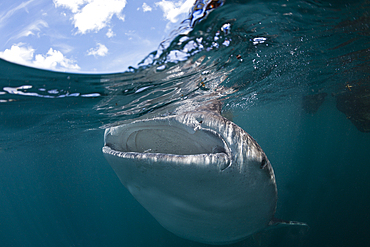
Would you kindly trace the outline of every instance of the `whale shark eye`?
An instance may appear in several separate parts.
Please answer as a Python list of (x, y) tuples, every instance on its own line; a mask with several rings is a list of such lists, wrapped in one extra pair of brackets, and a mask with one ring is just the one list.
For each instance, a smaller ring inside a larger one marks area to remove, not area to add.
[(202, 118), (196, 118), (197, 121), (201, 124), (202, 124), (203, 120)]
[(263, 169), (266, 167), (267, 160), (266, 162), (266, 157), (263, 157), (261, 163), (260, 168)]

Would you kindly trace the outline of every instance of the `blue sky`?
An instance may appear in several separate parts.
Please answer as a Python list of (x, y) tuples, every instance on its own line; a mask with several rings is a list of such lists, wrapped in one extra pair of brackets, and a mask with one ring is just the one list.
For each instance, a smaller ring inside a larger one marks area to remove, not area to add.
[(99, 73), (114, 72), (123, 72), (130, 66), (136, 67), (138, 62), (151, 52), (157, 49), (161, 41), (187, 17), (194, 0), (147, 0), (143, 1), (131, 0), (32, 0), (24, 1), (15, 0), (11, 1), (0, 1), (0, 57), (6, 60), (29, 66), (52, 70), (74, 72), (95, 72)]

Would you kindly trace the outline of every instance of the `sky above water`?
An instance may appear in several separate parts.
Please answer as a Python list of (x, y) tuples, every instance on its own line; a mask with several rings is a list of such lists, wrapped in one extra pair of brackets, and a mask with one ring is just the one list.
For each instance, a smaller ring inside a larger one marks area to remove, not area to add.
[(94, 72), (98, 73), (121, 72), (126, 71), (129, 65), (134, 67), (151, 52), (157, 49), (159, 45), (188, 15), (194, 0), (148, 0), (142, 1), (130, 0), (26, 0), (0, 1), (0, 58), (17, 63), (38, 68), (61, 71), (88, 73)]

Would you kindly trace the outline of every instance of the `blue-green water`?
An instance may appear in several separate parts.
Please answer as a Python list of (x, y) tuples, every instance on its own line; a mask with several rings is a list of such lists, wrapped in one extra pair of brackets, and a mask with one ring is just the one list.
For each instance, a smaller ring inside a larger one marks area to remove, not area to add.
[[(0, 60), (0, 232), (1, 246), (207, 246), (180, 238), (163, 229), (154, 219), (126, 190), (104, 158), (101, 151), (104, 128), (120, 121), (145, 116), (172, 114), (189, 103), (200, 106), (205, 99), (218, 98), (223, 102), (223, 113), (252, 135), (263, 148), (275, 170), (279, 197), (276, 217), (305, 222), (310, 226), (308, 233), (289, 227), (267, 231), (230, 246), (367, 246), (369, 242), (370, 150), (369, 116), (370, 6), (367, 1), (346, 3), (321, 1), (239, 2), (226, 1), (224, 5), (214, 10), (189, 33), (176, 36), (166, 43), (168, 47), (148, 56), (140, 67), (127, 72), (107, 75), (58, 73), (19, 66)], [(326, 92), (325, 100), (317, 111), (304, 108), (302, 97)]]

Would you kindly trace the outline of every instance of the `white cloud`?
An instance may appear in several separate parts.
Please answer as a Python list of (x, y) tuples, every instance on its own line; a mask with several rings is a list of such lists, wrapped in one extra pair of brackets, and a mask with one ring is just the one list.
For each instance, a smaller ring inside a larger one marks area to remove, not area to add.
[(35, 55), (35, 60), (33, 63), (35, 66), (41, 68), (56, 69), (58, 65), (59, 65), (64, 68), (72, 69), (73, 70), (77, 70), (81, 68), (76, 64), (71, 64), (74, 62), (69, 59), (65, 58), (63, 54), (60, 51), (54, 50), (50, 48), (46, 55), (39, 54)]
[(64, 7), (70, 9), (74, 15), (72, 19), (75, 27), (77, 28), (79, 33), (85, 34), (86, 32), (93, 31), (98, 31), (108, 25), (110, 21), (114, 14), (120, 19), (124, 21), (124, 15), (121, 14), (121, 12), (124, 8), (126, 6), (127, 0), (54, 0), (55, 7)]
[(75, 48), (72, 46), (62, 42), (63, 43), (56, 43), (52, 45), (55, 47), (56, 47), (64, 53), (68, 53), (72, 52)]
[(35, 0), (30, 0), (26, 2), (23, 2), (17, 6), (12, 9), (8, 10), (7, 12), (6, 10), (6, 14), (0, 14), (0, 24), (3, 24), (5, 20), (12, 16), (13, 14), (19, 10), (27, 7), (27, 5), (28, 5), (34, 1)]
[(117, 15), (116, 13), (117, 19), (118, 17), (121, 21), (125, 21), (125, 15), (121, 13), (118, 13)]
[(62, 70), (64, 69), (75, 70), (79, 70), (80, 68), (74, 61), (65, 57), (60, 51), (54, 50), (50, 48), (46, 55), (41, 54), (37, 54), (34, 56), (35, 49), (31, 47), (27, 47), (22, 43), (12, 45), (11, 49), (7, 49), (3, 52), (0, 52), (0, 57), (6, 60), (17, 63), (29, 66), (46, 69)]
[(107, 37), (110, 38), (116, 35), (115, 34), (114, 32), (113, 32), (111, 28), (110, 27), (106, 34)]
[(108, 53), (108, 49), (105, 45), (98, 43), (96, 44), (99, 46), (94, 49), (95, 48), (90, 48), (92, 49), (88, 50), (88, 55), (99, 56), (104, 56)]
[(77, 13), (79, 10), (80, 6), (89, 1), (83, 0), (53, 0), (54, 3), (56, 7), (62, 7), (69, 8), (72, 12), (73, 13)]
[(13, 37), (12, 38), (12, 39), (16, 39), (22, 37), (31, 35), (35, 35), (35, 32), (40, 32), (42, 27), (48, 27), (48, 25), (45, 21), (41, 20), (37, 20), (27, 26), (17, 35)]
[(23, 47), (23, 45), (24, 44), (20, 43), (12, 46), (11, 49), (7, 49), (3, 52), (0, 52), (0, 57), (6, 60), (17, 63), (24, 64), (33, 59), (33, 54), (35, 50), (30, 47)]
[(177, 22), (178, 21), (178, 17), (182, 14), (188, 14), (190, 10), (194, 3), (194, 0), (183, 0), (178, 2), (174, 2), (165, 0), (160, 1), (162, 2), (156, 2), (155, 5), (160, 7), (164, 13), (163, 16), (167, 19), (173, 23)]
[(143, 12), (153, 11), (152, 10), (152, 8), (144, 2), (142, 6)]

